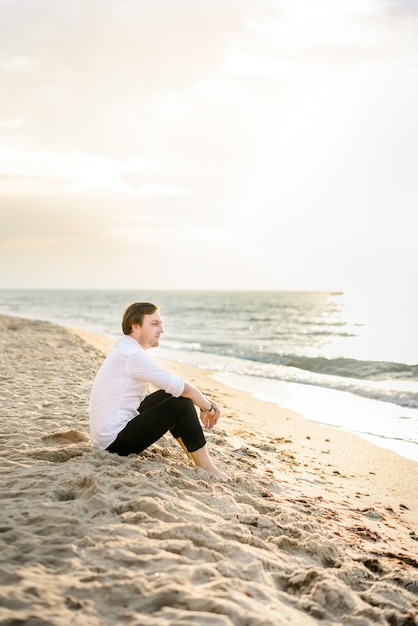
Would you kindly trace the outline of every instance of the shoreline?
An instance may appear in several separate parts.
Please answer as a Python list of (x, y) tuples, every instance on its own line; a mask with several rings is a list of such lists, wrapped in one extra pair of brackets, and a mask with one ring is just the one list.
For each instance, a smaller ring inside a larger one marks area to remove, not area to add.
[[(323, 474), (328, 481), (340, 487), (341, 477), (355, 483), (351, 489), (360, 505), (369, 506), (371, 497), (385, 507), (385, 501), (397, 496), (407, 519), (418, 525), (418, 463), (406, 458), (394, 451), (380, 447), (336, 426), (306, 420), (302, 415), (271, 402), (257, 399), (249, 392), (230, 387), (215, 379), (212, 372), (187, 364), (154, 357), (163, 365), (197, 386), (213, 397), (223, 409), (219, 427), (225, 430), (228, 436), (248, 444), (253, 435), (275, 437), (284, 442), (290, 455), (304, 454), (303, 465)], [(114, 342), (104, 336), (75, 329), (70, 330), (106, 354)], [(234, 403), (239, 409), (238, 416), (231, 407)], [(372, 467), (377, 467), (380, 471), (374, 471)]]
[(123, 458), (90, 448), (87, 409), (92, 380), (112, 340), (48, 323), (0, 316), (0, 344), (6, 361), (0, 378), (3, 391), (1, 453), (1, 527), (0, 624), (13, 620), (96, 626), (116, 623), (128, 626), (167, 626), (183, 622), (199, 626), (276, 626), (281, 623), (325, 626), (418, 625), (418, 538), (418, 464), (335, 427), (305, 420), (302, 416), (215, 381), (209, 372), (179, 362), (169, 366), (218, 401), (223, 411), (218, 427), (207, 434), (211, 454), (232, 479), (222, 484), (191, 464), (170, 437), (165, 437), (141, 455)]
[[(225, 370), (218, 364), (213, 368), (209, 363), (205, 366), (206, 357), (202, 359), (190, 359), (190, 354), (176, 351), (172, 354), (162, 346), (155, 355), (156, 359), (195, 365), (198, 369), (209, 370), (211, 377), (234, 389), (249, 391), (257, 399), (263, 402), (273, 402), (279, 409), (285, 408), (300, 414), (308, 421), (333, 426), (353, 434), (378, 447), (392, 451), (403, 457), (418, 463), (418, 446), (415, 442), (417, 434), (411, 429), (416, 420), (415, 414), (410, 421), (407, 408), (402, 420), (399, 416), (400, 407), (376, 398), (370, 398), (337, 388), (288, 380), (274, 379), (235, 373), (226, 366)], [(48, 315), (45, 319), (76, 331), (81, 335), (94, 337), (93, 342), (104, 349), (115, 341), (115, 335), (106, 335), (103, 330), (82, 328), (61, 322), (53, 321)]]

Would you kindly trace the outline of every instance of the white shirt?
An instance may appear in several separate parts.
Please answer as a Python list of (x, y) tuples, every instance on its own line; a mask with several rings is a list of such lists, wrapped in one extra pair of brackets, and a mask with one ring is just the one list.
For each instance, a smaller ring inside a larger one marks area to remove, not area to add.
[(160, 367), (146, 352), (135, 339), (126, 335), (117, 341), (107, 356), (97, 374), (92, 388), (90, 400), (90, 429), (92, 446), (101, 449), (106, 449), (116, 438), (118, 434), (132, 418), (138, 415), (138, 407), (147, 394), (149, 383), (176, 397), (180, 397), (184, 390), (184, 382), (182, 378)]

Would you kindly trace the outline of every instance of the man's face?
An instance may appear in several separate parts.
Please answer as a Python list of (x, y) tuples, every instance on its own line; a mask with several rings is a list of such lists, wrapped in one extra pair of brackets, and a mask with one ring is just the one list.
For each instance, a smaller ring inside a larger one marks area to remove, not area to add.
[(162, 322), (159, 312), (159, 311), (149, 315), (144, 315), (142, 326), (137, 325), (133, 325), (132, 330), (132, 335), (145, 350), (159, 346), (160, 335), (164, 332)]

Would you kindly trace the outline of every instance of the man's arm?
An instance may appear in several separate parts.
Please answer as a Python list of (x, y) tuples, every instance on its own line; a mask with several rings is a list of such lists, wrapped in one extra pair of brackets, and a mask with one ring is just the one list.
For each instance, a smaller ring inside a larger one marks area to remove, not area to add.
[(200, 408), (201, 411), (200, 418), (206, 428), (211, 429), (215, 426), (219, 419), (220, 415), (219, 409), (216, 403), (210, 400), (196, 387), (190, 383), (186, 382), (185, 381), (182, 396), (191, 399), (195, 405)]
[(215, 404), (208, 399), (205, 395), (201, 393), (199, 389), (190, 383), (186, 382), (184, 384), (184, 389), (181, 395), (192, 400), (194, 404), (202, 410), (206, 411), (210, 410), (211, 406)]

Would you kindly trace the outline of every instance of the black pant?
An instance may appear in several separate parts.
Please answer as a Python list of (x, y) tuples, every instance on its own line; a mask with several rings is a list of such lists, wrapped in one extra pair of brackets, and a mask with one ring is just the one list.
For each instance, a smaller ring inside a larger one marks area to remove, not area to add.
[(118, 435), (114, 442), (106, 449), (110, 452), (116, 453), (122, 456), (126, 456), (132, 453), (140, 453), (164, 435), (168, 430), (176, 438), (181, 438), (188, 451), (193, 452), (205, 446), (206, 440), (192, 400), (182, 397), (177, 398), (161, 390), (149, 395), (142, 401), (138, 409), (139, 414), (130, 421)]

